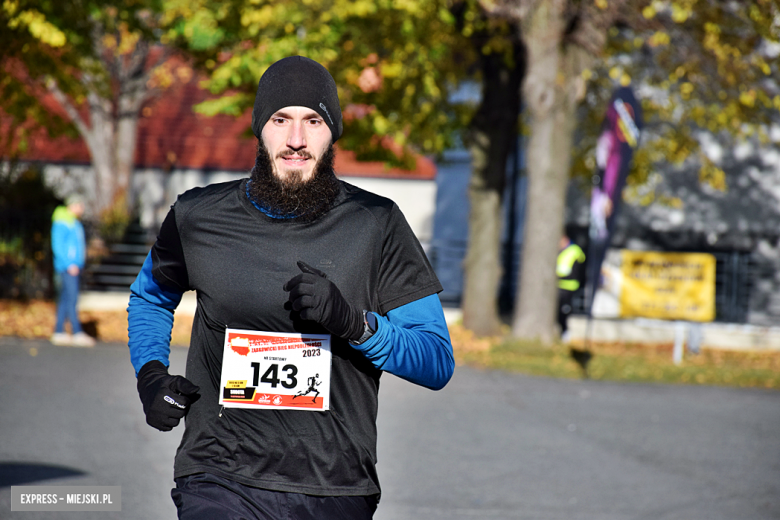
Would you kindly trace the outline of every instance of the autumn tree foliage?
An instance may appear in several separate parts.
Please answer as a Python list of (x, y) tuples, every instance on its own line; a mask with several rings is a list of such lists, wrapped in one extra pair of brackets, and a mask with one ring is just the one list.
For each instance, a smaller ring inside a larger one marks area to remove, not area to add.
[(461, 44), (460, 35), (454, 28), (455, 20), (445, 1), (339, 0), (275, 1), (253, 0), (169, 0), (165, 20), (167, 42), (185, 49), (194, 56), (196, 65), (208, 72), (207, 86), (216, 98), (200, 105), (196, 110), (209, 116), (217, 113), (240, 114), (252, 106), (258, 81), (269, 65), (286, 56), (303, 55), (322, 63), (335, 77), (344, 111), (346, 130), (339, 146), (356, 151), (359, 158), (411, 165), (411, 150), (432, 154), (440, 152), (453, 144), (457, 130), (467, 122), (468, 112), (451, 103), (448, 95), (463, 75), (469, 49)]
[[(611, 28), (605, 57), (588, 74), (591, 95), (586, 108), (591, 109), (603, 102), (599, 95), (610, 85), (632, 83), (642, 99), (647, 127), (645, 138), (635, 160), (636, 166), (629, 181), (633, 191), (648, 181), (652, 172), (662, 165), (696, 161), (700, 167), (700, 181), (720, 190), (727, 189), (723, 172), (707, 155), (701, 147), (701, 139), (704, 134), (720, 137), (733, 144), (752, 137), (767, 143), (770, 124), (778, 121), (780, 114), (780, 86), (777, 81), (780, 52), (780, 26), (776, 20), (780, 10), (776, 1), (720, 2), (699, 0), (695, 2), (652, 2), (640, 11), (634, 24)], [(581, 173), (589, 166), (585, 163), (592, 155), (592, 141), (586, 140), (576, 154), (575, 173)], [(646, 205), (654, 200), (644, 199)], [(588, 111), (584, 118), (592, 117)]]
[[(117, 3), (103, 0), (57, 1), (7, 0), (0, 7), (0, 63), (5, 73), (0, 83), (0, 106), (15, 129), (6, 145), (7, 156), (25, 150), (25, 134), (31, 122), (54, 131), (64, 130), (67, 123), (84, 139), (91, 157), (94, 176), (81, 184), (92, 188), (84, 193), (91, 198), (88, 208), (90, 215), (103, 219), (127, 219), (130, 181), (133, 172), (139, 112), (143, 104), (158, 90), (170, 82), (170, 64), (165, 63), (170, 54), (158, 45), (158, 18), (163, 6), (156, 0)], [(66, 115), (65, 119), (54, 116), (40, 102), (46, 92), (51, 93)]]

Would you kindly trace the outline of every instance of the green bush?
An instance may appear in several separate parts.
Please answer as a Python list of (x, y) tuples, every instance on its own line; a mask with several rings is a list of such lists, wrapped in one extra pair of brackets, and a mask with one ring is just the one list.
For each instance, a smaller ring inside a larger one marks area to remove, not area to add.
[(50, 242), (51, 216), (55, 208), (61, 202), (45, 184), (41, 170), (33, 165), (22, 169), (11, 167), (0, 171), (0, 297), (25, 299), (49, 297), (53, 296), (51, 251)]

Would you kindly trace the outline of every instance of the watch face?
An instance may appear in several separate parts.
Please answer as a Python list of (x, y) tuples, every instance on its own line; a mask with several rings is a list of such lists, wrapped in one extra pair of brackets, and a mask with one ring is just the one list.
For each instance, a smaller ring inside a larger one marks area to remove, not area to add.
[(366, 311), (365, 314), (365, 322), (368, 327), (371, 331), (372, 332), (376, 332), (377, 328), (377, 320), (376, 315), (370, 312)]

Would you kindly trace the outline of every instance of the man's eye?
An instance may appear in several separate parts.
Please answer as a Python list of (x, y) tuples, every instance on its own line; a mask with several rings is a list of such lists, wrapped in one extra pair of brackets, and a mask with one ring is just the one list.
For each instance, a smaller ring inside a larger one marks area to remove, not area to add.
[(308, 120), (309, 124), (313, 126), (318, 126), (323, 123), (323, 121), (319, 119), (312, 119)]
[(275, 124), (284, 124), (286, 121), (286, 119), (284, 118), (275, 118), (274, 121)]

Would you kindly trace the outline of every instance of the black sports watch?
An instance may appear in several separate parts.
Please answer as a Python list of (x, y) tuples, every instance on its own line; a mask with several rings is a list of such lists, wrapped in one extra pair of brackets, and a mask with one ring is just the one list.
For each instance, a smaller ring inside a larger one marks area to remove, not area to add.
[(375, 315), (371, 312), (364, 309), (362, 312), (363, 316), (364, 328), (363, 334), (358, 340), (350, 342), (355, 345), (359, 345), (363, 343), (373, 336), (377, 329), (377, 319)]

